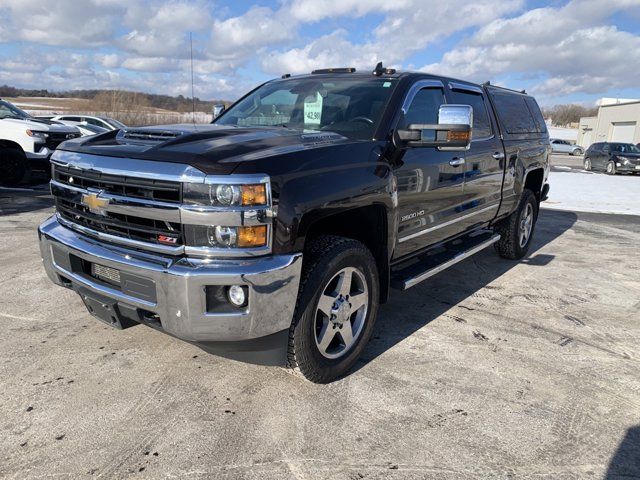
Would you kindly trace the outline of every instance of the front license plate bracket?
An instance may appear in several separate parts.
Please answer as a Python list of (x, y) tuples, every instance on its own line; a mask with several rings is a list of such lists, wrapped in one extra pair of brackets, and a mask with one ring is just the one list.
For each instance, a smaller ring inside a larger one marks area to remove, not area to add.
[(139, 324), (127, 316), (122, 315), (119, 308), (116, 300), (95, 293), (86, 289), (78, 289), (78, 293), (83, 301), (89, 313), (103, 322), (117, 329), (125, 329)]

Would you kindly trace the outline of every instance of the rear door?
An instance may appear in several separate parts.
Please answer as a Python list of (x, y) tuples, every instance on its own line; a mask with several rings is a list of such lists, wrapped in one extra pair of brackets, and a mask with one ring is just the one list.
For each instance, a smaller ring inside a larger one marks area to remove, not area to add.
[(495, 217), (501, 200), (504, 169), (504, 150), (491, 114), (483, 90), (478, 86), (459, 83), (449, 83), (449, 103), (456, 104), (470, 105), (473, 110), (472, 142), (468, 151), (458, 153), (466, 160), (462, 167), (465, 172), (465, 178), (463, 190), (463, 202), (460, 208), (461, 217), (459, 228), (464, 230), (489, 221)]
[(611, 147), (609, 143), (604, 143), (601, 148), (599, 152), (598, 159), (598, 167), (604, 169), (605, 169), (610, 159)]
[[(460, 214), (463, 197), (464, 169), (460, 166), (458, 157), (466, 152), (439, 151), (436, 147), (406, 148), (400, 152), (400, 158), (394, 160), (397, 184), (399, 221), (398, 238), (394, 257), (398, 258), (439, 242), (456, 233), (459, 228), (454, 221)], [(411, 124), (438, 124), (438, 108), (446, 102), (443, 83), (437, 80), (419, 80), (410, 87), (403, 102), (402, 113), (397, 128), (401, 129)]]

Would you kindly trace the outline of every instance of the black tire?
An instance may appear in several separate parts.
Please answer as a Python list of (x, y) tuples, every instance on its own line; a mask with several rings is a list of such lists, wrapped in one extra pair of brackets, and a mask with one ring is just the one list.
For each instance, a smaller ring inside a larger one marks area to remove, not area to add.
[(605, 170), (608, 175), (614, 175), (617, 173), (616, 170), (616, 166), (614, 162), (613, 161), (609, 161), (607, 164), (606, 170)]
[[(525, 189), (522, 194), (517, 209), (509, 217), (497, 224), (494, 228), (495, 232), (501, 234), (501, 239), (494, 246), (495, 250), (501, 257), (514, 260), (523, 258), (527, 253), (532, 240), (538, 215), (538, 202), (533, 190)], [(521, 244), (520, 227), (529, 206), (533, 215), (531, 229), (525, 244)]]
[(579, 149), (576, 149), (572, 151), (572, 155), (574, 156), (578, 156), (583, 155), (584, 152), (583, 151)]
[[(371, 337), (379, 303), (379, 278), (375, 260), (368, 248), (358, 241), (338, 236), (327, 235), (311, 240), (309, 247), (305, 249), (302, 276), (295, 312), (290, 330), (288, 350), (288, 367), (315, 383), (328, 383), (345, 375), (354, 365)], [(359, 334), (350, 348), (339, 358), (326, 358), (321, 352), (317, 342), (317, 329), (318, 303), (321, 296), (334, 277), (344, 269), (350, 267), (357, 269), (366, 281), (368, 300), (366, 313), (362, 316), (364, 322)]]
[(589, 158), (585, 158), (584, 161), (584, 170), (587, 171), (592, 171), (592, 166), (591, 161)]
[(21, 150), (14, 148), (5, 148), (0, 150), (0, 184), (11, 186), (16, 186), (23, 180), (27, 171), (27, 158)]

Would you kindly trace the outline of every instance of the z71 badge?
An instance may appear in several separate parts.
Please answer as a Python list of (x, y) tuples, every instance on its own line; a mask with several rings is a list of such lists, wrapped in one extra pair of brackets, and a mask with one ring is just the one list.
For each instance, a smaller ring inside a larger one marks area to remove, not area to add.
[(425, 213), (424, 209), (419, 211), (415, 212), (405, 215), (404, 214), (401, 218), (401, 222), (402, 222), (419, 217), (424, 215)]

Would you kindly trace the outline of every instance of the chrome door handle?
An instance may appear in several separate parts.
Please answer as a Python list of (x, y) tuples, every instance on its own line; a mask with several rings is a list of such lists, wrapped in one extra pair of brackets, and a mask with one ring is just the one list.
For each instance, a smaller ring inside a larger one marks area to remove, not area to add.
[(501, 160), (504, 159), (505, 156), (504, 153), (500, 152), (495, 152), (492, 156), (493, 158), (497, 160)]
[(449, 161), (449, 163), (450, 165), (456, 167), (465, 164), (465, 159), (460, 157), (456, 157)]

